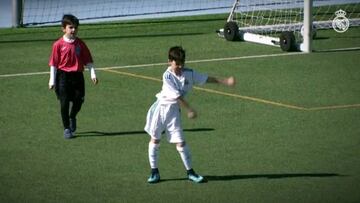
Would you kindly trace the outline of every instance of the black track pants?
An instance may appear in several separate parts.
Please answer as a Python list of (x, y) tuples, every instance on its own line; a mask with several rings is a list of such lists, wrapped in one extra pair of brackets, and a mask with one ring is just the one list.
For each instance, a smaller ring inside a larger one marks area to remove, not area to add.
[[(69, 128), (69, 118), (76, 118), (76, 116), (80, 110), (82, 105), (84, 101), (85, 91), (84, 77), (82, 72), (66, 72), (59, 70), (57, 70), (55, 89), (55, 91), (60, 102), (62, 122), (63, 122), (64, 129)], [(71, 105), (71, 110), (70, 108)]]

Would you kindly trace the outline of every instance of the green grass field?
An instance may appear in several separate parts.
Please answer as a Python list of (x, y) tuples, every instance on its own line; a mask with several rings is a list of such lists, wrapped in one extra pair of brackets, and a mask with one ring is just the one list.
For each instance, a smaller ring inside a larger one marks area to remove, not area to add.
[[(99, 86), (93, 86), (86, 71), (86, 99), (78, 118), (78, 129), (75, 140), (64, 140), (58, 102), (54, 93), (48, 90), (48, 61), (52, 43), (62, 35), (60, 27), (0, 29), (0, 164), (0, 202), (307, 202), (359, 202), (360, 172), (360, 68), (360, 28), (352, 28), (342, 34), (329, 30), (318, 31), (314, 46), (315, 52), (310, 54), (294, 53), (288, 55), (278, 48), (244, 42), (228, 42), (216, 35), (215, 30), (223, 26), (226, 16), (214, 15), (106, 24), (80, 25), (79, 35), (87, 44), (92, 52), (100, 81)], [(209, 180), (206, 184), (196, 184), (186, 180), (185, 171), (175, 147), (163, 140), (160, 149), (160, 171), (163, 182), (150, 186), (146, 181), (150, 171), (147, 155), (149, 137), (143, 131), (147, 111), (161, 87), (159, 80), (166, 66), (168, 48), (175, 45), (182, 45), (187, 51), (187, 65), (199, 71), (222, 77), (233, 75), (237, 78), (237, 84), (233, 89), (210, 84), (194, 89), (187, 99), (200, 114), (196, 120), (183, 119), (186, 138), (192, 151), (194, 169)], [(12, 75), (19, 73), (40, 73), (27, 75)]]

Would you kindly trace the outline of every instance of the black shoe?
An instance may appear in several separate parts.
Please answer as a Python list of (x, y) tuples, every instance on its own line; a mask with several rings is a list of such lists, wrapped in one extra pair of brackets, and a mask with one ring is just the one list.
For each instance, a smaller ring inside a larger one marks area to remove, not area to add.
[(70, 129), (73, 134), (76, 130), (76, 126), (77, 128), (76, 123), (76, 118), (70, 118)]

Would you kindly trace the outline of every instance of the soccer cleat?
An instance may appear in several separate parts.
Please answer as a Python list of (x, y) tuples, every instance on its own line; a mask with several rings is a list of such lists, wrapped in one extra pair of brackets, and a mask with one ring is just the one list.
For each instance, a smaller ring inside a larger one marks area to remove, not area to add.
[(76, 118), (70, 118), (70, 129), (73, 134), (76, 130), (76, 126), (77, 128), (76, 123)]
[(66, 139), (70, 139), (74, 137), (70, 129), (65, 129), (64, 132), (64, 138)]
[(149, 182), (147, 183), (158, 183), (160, 180), (160, 175), (158, 169), (152, 169), (151, 174), (147, 181)]
[(191, 169), (187, 171), (188, 178), (189, 180), (194, 182), (196, 183), (200, 183), (204, 182), (204, 178), (201, 176), (195, 173), (193, 169)]
[(201, 176), (197, 174), (189, 174), (188, 177), (189, 180), (197, 183), (202, 183), (204, 180), (205, 179)]

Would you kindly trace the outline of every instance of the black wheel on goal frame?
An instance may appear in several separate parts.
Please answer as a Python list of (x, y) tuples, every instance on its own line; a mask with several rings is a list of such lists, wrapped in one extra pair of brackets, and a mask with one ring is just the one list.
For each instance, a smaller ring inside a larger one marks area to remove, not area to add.
[(282, 32), (280, 36), (280, 46), (283, 51), (287, 51), (288, 52), (297, 50), (296, 49), (296, 42), (294, 33), (289, 31), (284, 31), (286, 32)]
[(227, 22), (224, 27), (224, 36), (227, 41), (236, 41), (240, 39), (239, 35), (239, 31), (237, 23), (233, 21), (229, 21), (231, 22)]

